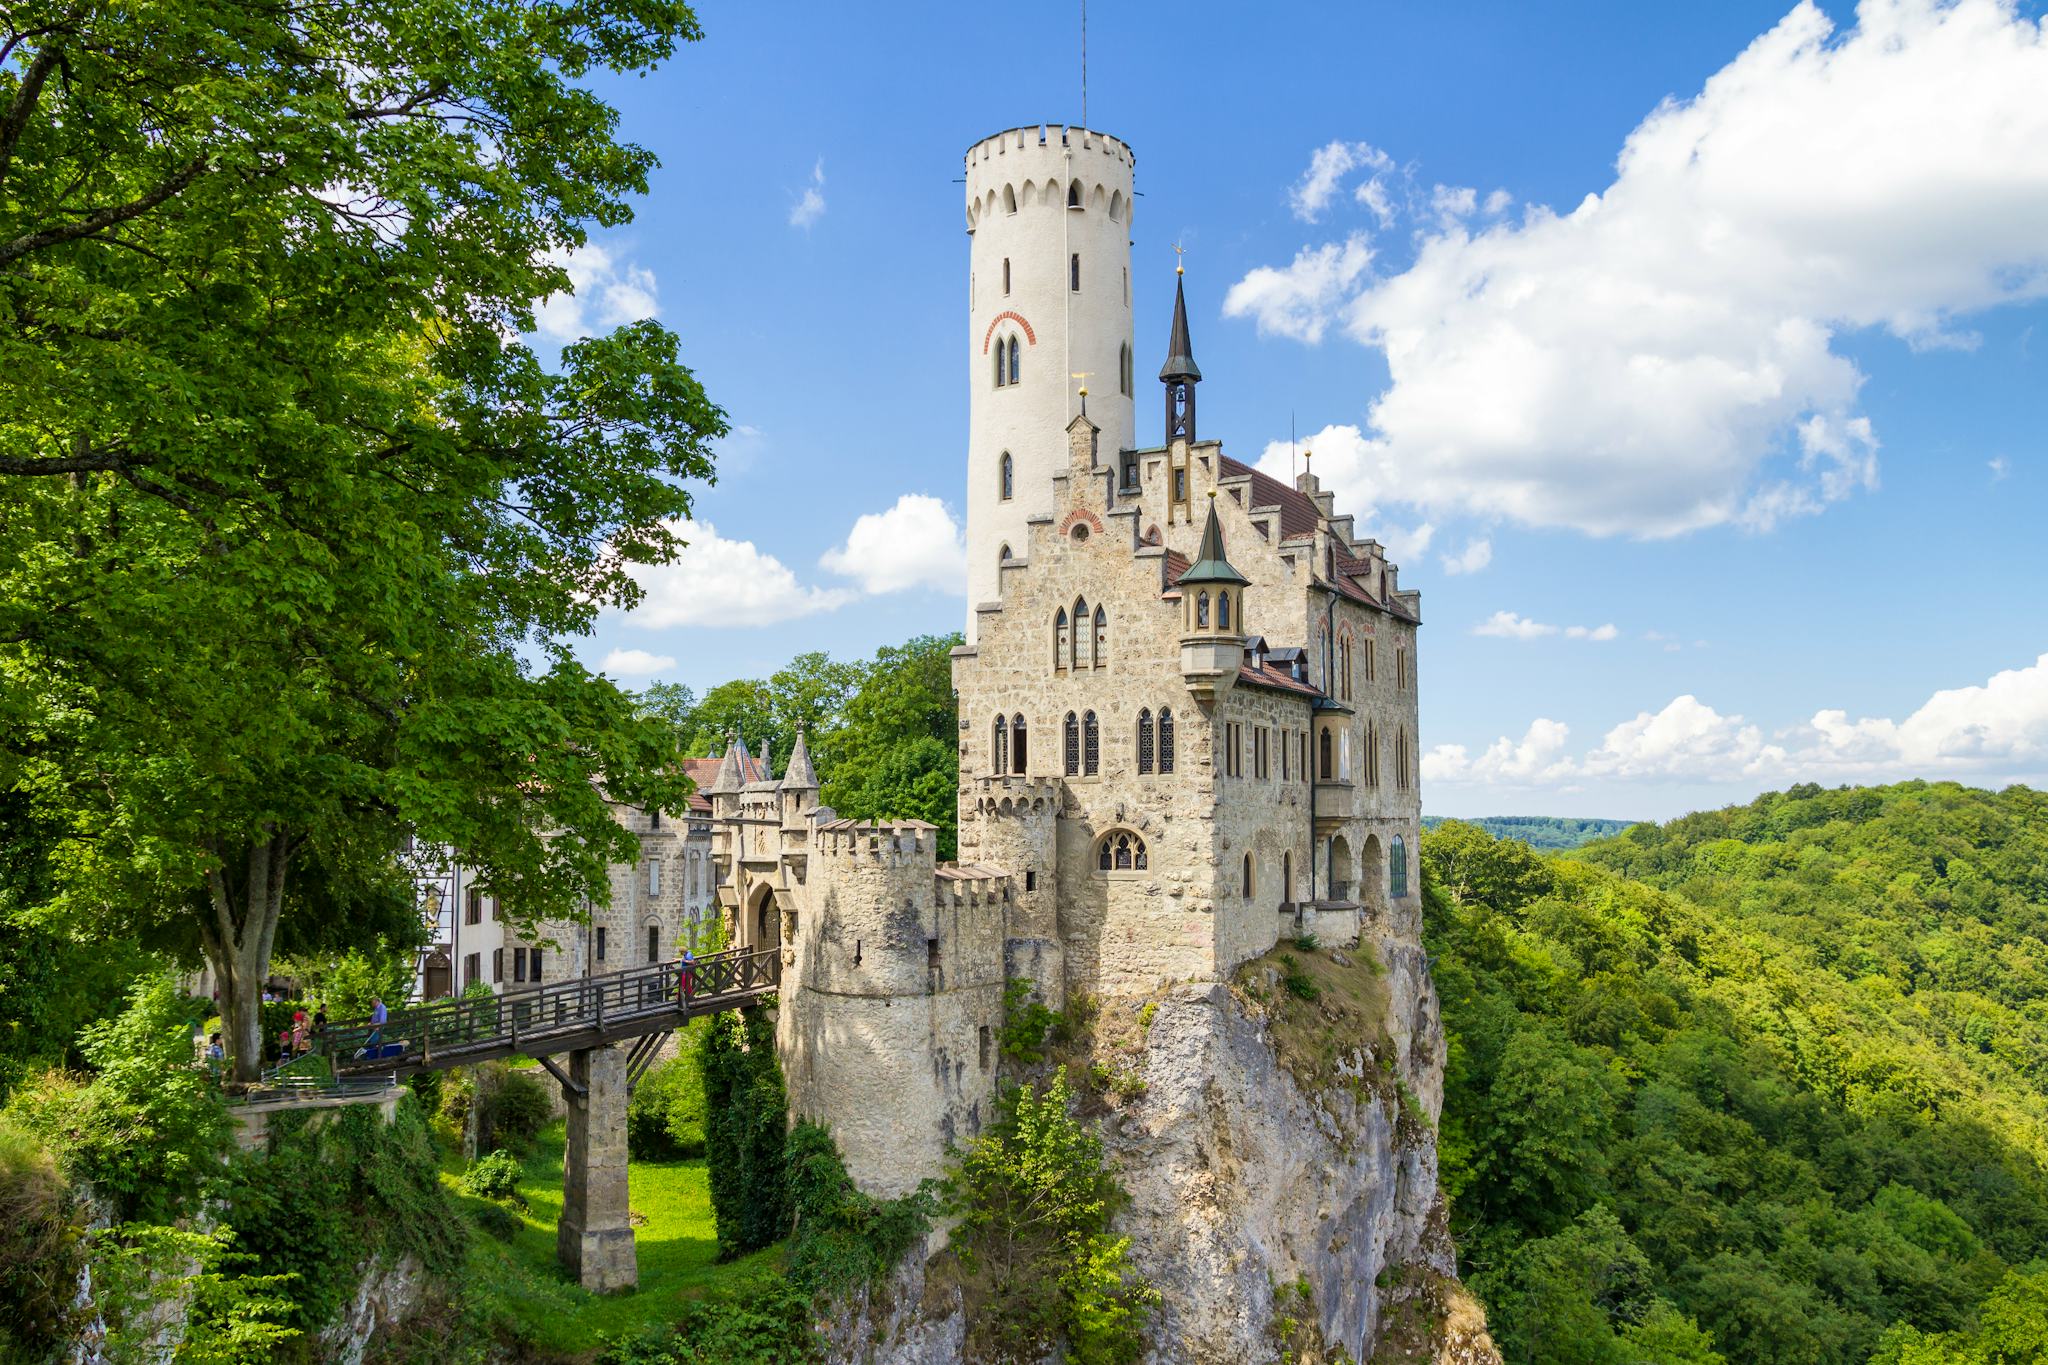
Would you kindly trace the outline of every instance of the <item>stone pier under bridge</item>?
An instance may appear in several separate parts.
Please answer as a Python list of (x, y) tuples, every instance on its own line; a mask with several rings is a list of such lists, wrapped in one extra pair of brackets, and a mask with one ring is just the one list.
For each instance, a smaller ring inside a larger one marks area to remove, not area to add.
[(756, 1004), (775, 992), (780, 976), (780, 952), (771, 947), (711, 955), (690, 965), (670, 962), (480, 998), (447, 1000), (393, 1012), (381, 1026), (362, 1019), (330, 1026), (321, 1044), (338, 1078), (391, 1078), (521, 1055), (534, 1057), (562, 1084), (567, 1109), (563, 1208), (557, 1239), (559, 1261), (585, 1288), (598, 1293), (628, 1289), (637, 1285), (637, 1263), (628, 1200), (627, 1104), (632, 1086), (653, 1059), (663, 1038), (695, 1017)]

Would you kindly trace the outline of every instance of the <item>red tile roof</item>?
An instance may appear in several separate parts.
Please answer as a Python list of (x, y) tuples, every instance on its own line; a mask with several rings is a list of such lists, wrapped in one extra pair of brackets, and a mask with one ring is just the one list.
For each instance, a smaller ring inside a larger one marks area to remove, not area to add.
[(1268, 666), (1255, 668), (1249, 664), (1243, 664), (1240, 669), (1239, 681), (1314, 698), (1324, 696), (1321, 690), (1310, 684), (1295, 680), (1289, 671)]
[[(710, 813), (711, 803), (705, 792), (715, 783), (722, 757), (706, 757), (684, 759), (685, 774), (691, 779), (695, 788), (688, 799), (692, 812)], [(742, 782), (765, 780), (768, 774), (760, 758), (751, 755), (746, 765), (747, 772), (742, 774)]]
[(1191, 561), (1185, 556), (1169, 549), (1165, 553), (1165, 577), (1168, 588), (1162, 595), (1177, 595), (1177, 586), (1181, 576), (1185, 574), (1191, 566)]
[(1321, 520), (1321, 511), (1312, 499), (1278, 480), (1229, 457), (1219, 455), (1219, 469), (1224, 477), (1250, 476), (1252, 484), (1248, 508), (1279, 505), (1281, 538), (1285, 540), (1312, 533)]

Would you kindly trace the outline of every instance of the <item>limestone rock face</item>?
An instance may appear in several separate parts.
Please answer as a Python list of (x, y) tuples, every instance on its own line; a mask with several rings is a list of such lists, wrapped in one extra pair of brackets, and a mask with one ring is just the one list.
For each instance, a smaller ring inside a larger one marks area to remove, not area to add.
[(343, 1365), (360, 1365), (371, 1340), (398, 1327), (421, 1305), (427, 1286), (427, 1276), (417, 1257), (407, 1255), (394, 1262), (375, 1257), (366, 1265), (355, 1292), (339, 1317), (320, 1334), (322, 1358)]
[[(1440, 1226), (1433, 1133), (1404, 1118), (1399, 1101), (1368, 1085), (1311, 1093), (1285, 1068), (1268, 1035), (1223, 985), (1180, 987), (1161, 1002), (1148, 1032), (1144, 1095), (1102, 1131), (1133, 1201), (1118, 1226), (1133, 1237), (1133, 1257), (1163, 1297), (1151, 1334), (1158, 1360), (1220, 1363), (1269, 1358), (1285, 1345), (1300, 1359), (1300, 1329), (1359, 1360), (1370, 1359), (1382, 1316), (1381, 1273), (1415, 1267), (1451, 1277), (1456, 1267)], [(1409, 1039), (1401, 1078), (1431, 1112), (1440, 1093), (1442, 1041), (1426, 979), (1410, 994), (1429, 1032)], [(1361, 1055), (1346, 1070), (1362, 1080), (1381, 1064)], [(1391, 991), (1390, 1009), (1405, 993)]]
[[(1086, 1108), (1131, 1199), (1115, 1227), (1132, 1238), (1131, 1257), (1162, 1297), (1149, 1331), (1150, 1361), (1222, 1365), (1277, 1359), (1308, 1365), (1336, 1361), (1500, 1365), (1479, 1306), (1459, 1284), (1438, 1187), (1434, 1128), (1441, 1102), (1445, 1042), (1426, 960), (1411, 934), (1387, 929), (1353, 949), (1318, 954), (1325, 1004), (1305, 1009), (1286, 998), (1279, 968), (1254, 963), (1239, 984), (1187, 983), (1145, 1000), (1103, 1001), (1091, 1061), (1143, 1080), (1094, 1097)], [(958, 1358), (966, 1327), (957, 1295), (927, 1284), (920, 1256), (882, 1289), (847, 1308), (834, 1335), (834, 1358), (872, 1365), (919, 1365)], [(1347, 1015), (1334, 1002), (1344, 985), (1355, 988)]]

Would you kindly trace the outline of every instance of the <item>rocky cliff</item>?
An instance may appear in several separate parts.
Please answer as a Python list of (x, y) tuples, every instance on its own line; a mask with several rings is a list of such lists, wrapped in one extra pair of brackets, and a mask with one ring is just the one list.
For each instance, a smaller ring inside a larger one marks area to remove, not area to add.
[[(1147, 999), (1102, 1001), (1081, 1042), (1057, 1060), (1093, 1081), (1085, 1106), (1131, 1199), (1116, 1226), (1132, 1238), (1132, 1258), (1162, 1296), (1148, 1335), (1156, 1362), (1497, 1361), (1479, 1309), (1458, 1284), (1437, 1183), (1434, 1127), (1441, 1101), (1445, 1043), (1424, 956), (1412, 937), (1387, 934), (1348, 951), (1288, 945), (1241, 968), (1230, 982), (1177, 985)], [(883, 1365), (916, 1365), (958, 1358), (962, 1337), (958, 1299), (914, 1264), (848, 1314), (834, 1337), (836, 1357)]]

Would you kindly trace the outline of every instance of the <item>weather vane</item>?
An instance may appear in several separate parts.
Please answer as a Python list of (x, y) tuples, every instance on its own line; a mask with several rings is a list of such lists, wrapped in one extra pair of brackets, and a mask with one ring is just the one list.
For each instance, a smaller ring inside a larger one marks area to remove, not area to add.
[(1070, 372), (1070, 378), (1079, 381), (1078, 393), (1080, 400), (1082, 415), (1086, 416), (1086, 400), (1088, 393), (1086, 381), (1092, 372)]
[(1176, 256), (1176, 275), (1184, 274), (1184, 268), (1181, 258), (1185, 253), (1185, 249), (1179, 242), (1172, 243), (1172, 249)]

